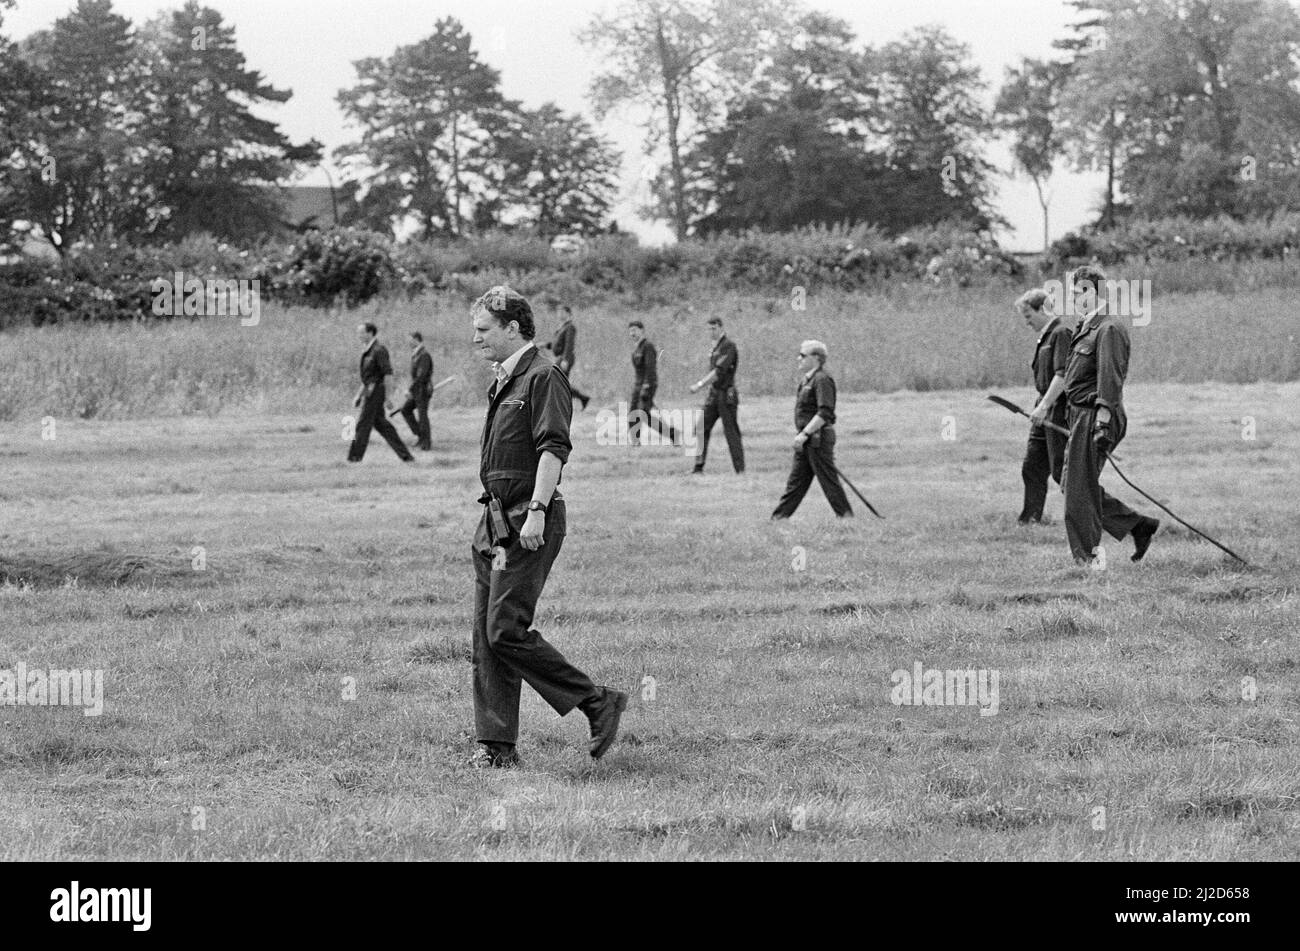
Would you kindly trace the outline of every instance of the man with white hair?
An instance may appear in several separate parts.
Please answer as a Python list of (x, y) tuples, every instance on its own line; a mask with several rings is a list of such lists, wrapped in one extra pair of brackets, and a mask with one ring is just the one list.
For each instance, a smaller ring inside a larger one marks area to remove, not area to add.
[(771, 517), (776, 520), (789, 518), (798, 507), (815, 476), (835, 514), (840, 517), (850, 517), (853, 513), (840, 482), (834, 462), (836, 384), (824, 368), (828, 353), (825, 343), (815, 340), (804, 340), (799, 349), (799, 368), (803, 374), (795, 400), (795, 425), (798, 433), (794, 441), (794, 461), (785, 491)]

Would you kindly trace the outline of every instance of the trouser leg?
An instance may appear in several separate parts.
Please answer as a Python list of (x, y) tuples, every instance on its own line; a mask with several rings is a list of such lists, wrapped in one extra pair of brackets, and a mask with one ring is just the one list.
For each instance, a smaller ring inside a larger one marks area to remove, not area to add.
[[(363, 458), (367, 448), (370, 434), (375, 422), (375, 414), (383, 412), (383, 402), (382, 393), (378, 387), (369, 397), (364, 398), (354, 432), (354, 439), (350, 447), (348, 459), (358, 461)], [(375, 398), (375, 393), (381, 393), (377, 402)]]
[(1052, 466), (1049, 454), (1047, 432), (1043, 426), (1031, 426), (1022, 467), (1022, 479), (1024, 487), (1024, 497), (1022, 510), (1019, 516), (1019, 521), (1041, 520), (1043, 514), (1047, 492), (1047, 482)]
[(629, 400), (628, 427), (629, 443), (634, 446), (640, 445), (642, 433), (648, 417), (642, 403), (649, 402), (643, 398), (640, 388), (635, 388)]
[(418, 444), (420, 448), (426, 450), (431, 449), (431, 427), (429, 413), (430, 396), (423, 396), (417, 401)]
[(711, 432), (718, 420), (719, 414), (715, 395), (711, 390), (704, 403), (702, 424), (699, 436), (700, 449), (696, 459), (695, 466), (696, 470), (702, 470), (705, 466)]
[[(513, 744), (517, 741), (521, 684), (521, 677), (492, 650), (488, 637), (487, 618), (491, 593), (492, 553), (472, 546), (475, 576), (475, 615), (472, 645), (473, 693), (476, 738), (480, 742), (500, 742)], [(480, 525), (480, 534), (486, 538), (486, 528)]]
[[(551, 568), (562, 547), (566, 529), (564, 502), (556, 501), (547, 514), (543, 545), (535, 551), (526, 550), (517, 540), (506, 550), (504, 567), (490, 571), (484, 634), (493, 656), (531, 686), (561, 717), (597, 691), (589, 677), (574, 666), (532, 626), (536, 606)], [(509, 712), (510, 683), (506, 682), (505, 710)]]
[(384, 438), (399, 458), (404, 460), (412, 458), (411, 454), (401, 439), (396, 429), (387, 418), (384, 412), (384, 392), (382, 387), (376, 387), (372, 397), (376, 404), (373, 420), (373, 429)]
[[(1062, 474), (1068, 435), (1043, 426), (1048, 461), (1051, 477), (1058, 486), (1062, 483)], [(1054, 412), (1048, 416), (1051, 421), (1062, 427), (1068, 428), (1068, 416), (1063, 412), (1059, 414)]]
[(820, 433), (819, 445), (806, 447), (809, 461), (823, 492), (836, 515), (842, 517), (852, 515), (852, 510), (836, 470), (834, 460), (835, 433), (833, 429), (825, 428)]
[(773, 517), (786, 518), (792, 516), (803, 499), (814, 477), (814, 471), (808, 460), (806, 451), (796, 451), (793, 456), (792, 468), (789, 474), (786, 487), (773, 513)]
[(718, 397), (719, 411), (721, 417), (731, 459), (735, 472), (743, 474), (745, 467), (743, 447), (741, 434), (738, 423), (738, 407), (736, 403), (729, 401), (724, 393)]
[(416, 410), (417, 404), (414, 398), (409, 396), (400, 408), (400, 414), (406, 423), (411, 432), (418, 440), (420, 436), (419, 422)]
[(1075, 559), (1090, 559), (1101, 540), (1103, 530), (1118, 540), (1124, 538), (1143, 519), (1140, 515), (1104, 491), (1100, 484), (1100, 473), (1105, 459), (1096, 451), (1092, 436), (1096, 412), (1093, 408), (1071, 406), (1070, 411), (1070, 435), (1067, 443), (1063, 475), (1063, 487), (1065, 498), (1067, 536)]
[(672, 424), (663, 416), (662, 412), (656, 410), (652, 412), (653, 407), (648, 407), (646, 411), (650, 429), (659, 434), (661, 441), (666, 440), (671, 444), (676, 444), (679, 436)]

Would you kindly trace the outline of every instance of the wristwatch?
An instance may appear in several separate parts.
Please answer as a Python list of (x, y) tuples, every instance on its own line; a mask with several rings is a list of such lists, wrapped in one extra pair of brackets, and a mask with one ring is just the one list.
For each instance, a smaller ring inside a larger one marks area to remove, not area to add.
[(545, 513), (548, 508), (537, 500), (531, 500), (528, 505), (527, 509), (529, 512), (538, 511)]

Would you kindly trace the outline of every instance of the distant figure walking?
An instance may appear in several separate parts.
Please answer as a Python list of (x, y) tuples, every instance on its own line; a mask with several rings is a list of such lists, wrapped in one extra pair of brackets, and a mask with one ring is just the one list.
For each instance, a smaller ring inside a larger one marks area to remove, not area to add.
[(377, 342), (377, 327), (368, 322), (358, 326), (358, 334), (364, 346), (360, 361), (361, 386), (353, 402), (354, 407), (361, 407), (361, 414), (356, 424), (354, 437), (348, 456), (348, 462), (360, 462), (365, 454), (372, 428), (382, 436), (404, 462), (413, 462), (414, 458), (402, 441), (397, 431), (384, 414), (385, 407), (392, 407), (385, 393), (385, 378), (393, 373), (387, 348)]
[(794, 441), (794, 460), (785, 491), (771, 517), (776, 520), (789, 518), (797, 509), (815, 476), (835, 514), (840, 517), (851, 517), (853, 513), (843, 489), (834, 463), (836, 387), (833, 379), (825, 369), (827, 350), (825, 343), (806, 339), (799, 348), (799, 368), (803, 374), (796, 396), (794, 417), (797, 434)]
[(629, 401), (628, 418), (628, 431), (631, 445), (640, 446), (642, 430), (654, 430), (674, 445), (678, 444), (680, 437), (670, 422), (665, 431), (665, 421), (654, 413), (654, 399), (658, 386), (657, 367), (658, 350), (645, 336), (644, 324), (637, 319), (628, 323), (629, 336), (634, 344), (631, 358), (634, 371), (634, 382)]
[(549, 347), (557, 364), (570, 380), (570, 386), (573, 396), (580, 401), (581, 406), (585, 411), (591, 397), (572, 385), (572, 377), (575, 365), (576, 327), (572, 318), (572, 310), (567, 304), (561, 307), (565, 317)]
[(744, 473), (745, 468), (742, 438), (738, 423), (738, 397), (735, 381), (738, 359), (738, 347), (724, 333), (722, 320), (714, 315), (707, 322), (714, 344), (709, 357), (710, 371), (704, 378), (691, 386), (691, 393), (709, 386), (704, 405), (700, 449), (693, 472), (700, 475), (704, 470), (711, 433), (717, 421), (721, 418), (734, 470), (738, 474)]
[(411, 381), (406, 400), (400, 412), (416, 438), (415, 447), (423, 451), (431, 451), (431, 431), (428, 409), (432, 394), (432, 379), (434, 368), (432, 357), (424, 346), (422, 334), (416, 330), (410, 335), (414, 346), (411, 359)]

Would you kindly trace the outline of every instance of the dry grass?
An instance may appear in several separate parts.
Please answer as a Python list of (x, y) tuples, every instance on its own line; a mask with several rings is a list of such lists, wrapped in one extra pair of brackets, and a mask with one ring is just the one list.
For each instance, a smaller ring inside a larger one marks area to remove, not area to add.
[[(105, 668), (105, 714), (42, 708), (0, 708), (0, 857), (7, 859), (716, 858), (1293, 859), (1300, 857), (1296, 562), (1300, 507), (1292, 487), (1300, 437), (1296, 386), (1132, 386), (1128, 474), (1254, 561), (1246, 570), (1181, 530), (1163, 531), (1140, 566), (1115, 542), (1105, 574), (1072, 569), (1052, 495), (1053, 525), (1018, 530), (1020, 424), (972, 390), (844, 398), (840, 463), (888, 518), (837, 523), (815, 489), (791, 523), (767, 522), (788, 465), (788, 399), (748, 400), (742, 411), (750, 468), (743, 479), (728, 474), (721, 451), (700, 479), (678, 451), (596, 446), (593, 414), (576, 418), (574, 458), (564, 480), (572, 528), (538, 616), (546, 635), (599, 679), (636, 691), (623, 740), (595, 767), (584, 754), (581, 717), (560, 720), (525, 690), (522, 771), (482, 775), (460, 767), (470, 745), (468, 542), (475, 518), (478, 409), (435, 415), (435, 452), (405, 468), (379, 443), (360, 467), (347, 467), (335, 413), (62, 424), (50, 443), (32, 420), (0, 427), (6, 564), (43, 565), (50, 584), (71, 566), (76, 585), (0, 584), (0, 666)], [(890, 704), (890, 673), (921, 660), (927, 667), (995, 669), (1001, 674), (1000, 712)], [(1241, 439), (1241, 416), (1256, 416), (1258, 439)], [(956, 441), (941, 439), (943, 416), (955, 417)], [(192, 571), (193, 547), (205, 548), (206, 571)], [(791, 570), (795, 547), (806, 550), (806, 571)], [(144, 570), (114, 575), (137, 552)], [(356, 678), (357, 699), (343, 700), (344, 678)], [(1244, 677), (1259, 686), (1254, 700), (1242, 698)]]
[[(467, 302), (450, 295), (371, 304), (353, 311), (331, 312), (268, 306), (256, 327), (243, 327), (237, 318), (181, 319), (161, 327), (101, 325), (16, 329), (1, 333), (0, 420), (209, 415), (238, 409), (286, 415), (312, 415), (331, 406), (346, 414), (356, 385), (356, 324), (367, 319), (379, 323), (400, 375), (406, 371), (407, 333), (421, 328), (435, 359), (436, 378), (459, 373), (464, 383), (439, 392), (435, 406), (476, 406), (491, 378), (468, 346)], [(880, 293), (810, 293), (805, 312), (792, 311), (790, 296), (711, 294), (702, 289), (667, 306), (636, 309), (617, 303), (577, 310), (580, 361), (573, 381), (605, 403), (624, 398), (631, 380), (626, 321), (641, 318), (660, 349), (661, 401), (670, 401), (704, 373), (710, 344), (703, 321), (710, 313), (723, 316), (740, 347), (739, 387), (743, 398), (787, 394), (793, 385), (794, 354), (801, 338), (817, 338), (829, 343), (842, 392), (924, 391), (1023, 384), (1028, 374), (1029, 331), (1009, 308), (1022, 286), (959, 289), (900, 284)], [(1291, 288), (1275, 287), (1165, 294), (1156, 282), (1151, 324), (1135, 329), (1131, 379), (1144, 382), (1248, 382), (1300, 380), (1300, 322)], [(549, 340), (557, 324), (555, 313), (541, 311), (538, 339)]]

